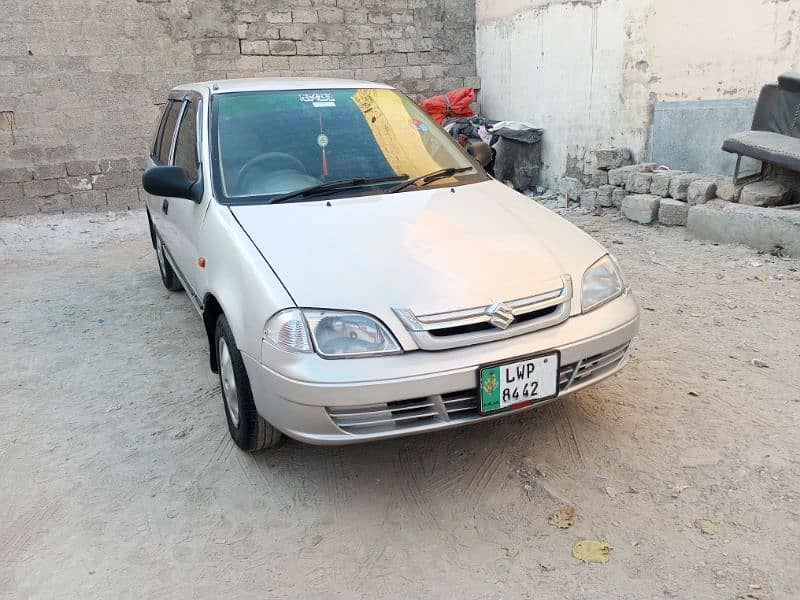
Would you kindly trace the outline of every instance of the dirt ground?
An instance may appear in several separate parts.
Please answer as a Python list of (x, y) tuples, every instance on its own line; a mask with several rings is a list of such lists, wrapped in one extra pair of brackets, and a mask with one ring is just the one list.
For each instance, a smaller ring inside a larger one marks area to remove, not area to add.
[[(313, 447), (290, 441), (277, 450), (253, 456), (241, 452), (229, 441), (216, 377), (209, 370), (202, 324), (185, 296), (162, 289), (142, 213), (0, 220), (0, 338), (4, 350), (0, 371), (0, 597), (5, 598), (593, 598), (800, 598), (800, 382), (800, 261), (764, 256), (746, 248), (688, 241), (684, 229), (647, 228), (622, 221), (612, 213), (603, 217), (568, 215), (616, 253), (643, 306), (641, 333), (628, 368), (609, 381), (538, 410), (449, 432), (345, 448)], [(583, 564), (571, 555), (574, 542), (593, 538), (613, 545), (607, 564)], [(575, 525), (563, 530), (548, 524), (548, 516), (563, 503), (575, 506)], [(712, 521), (717, 533), (705, 534), (694, 523), (698, 518)]]

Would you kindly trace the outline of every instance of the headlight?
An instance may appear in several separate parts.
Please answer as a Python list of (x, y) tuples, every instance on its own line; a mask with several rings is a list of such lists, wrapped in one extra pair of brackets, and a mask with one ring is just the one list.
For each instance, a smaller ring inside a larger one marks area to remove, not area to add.
[(276, 314), (266, 323), (263, 339), (276, 348), (288, 352), (312, 352), (307, 326), (300, 310), (296, 309), (287, 309)]
[(311, 341), (318, 354), (324, 357), (333, 358), (360, 357), (398, 353), (402, 351), (399, 345), (390, 332), (376, 318), (360, 313), (305, 309), (290, 309), (277, 314), (269, 320), (265, 328), (264, 340), (279, 349), (290, 352), (312, 352)]
[(588, 312), (614, 299), (622, 294), (624, 288), (621, 275), (614, 261), (610, 256), (606, 255), (591, 266), (584, 274), (582, 285), (582, 312)]

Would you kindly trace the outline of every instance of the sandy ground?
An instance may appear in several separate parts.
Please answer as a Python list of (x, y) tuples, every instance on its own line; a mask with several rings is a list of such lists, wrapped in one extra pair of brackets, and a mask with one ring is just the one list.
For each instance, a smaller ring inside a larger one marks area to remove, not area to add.
[[(613, 213), (600, 218), (571, 213), (570, 218), (602, 240), (618, 256), (643, 305), (642, 328), (629, 367), (613, 379), (539, 410), (450, 432), (354, 447), (320, 448), (289, 442), (273, 452), (252, 456), (238, 451), (228, 439), (216, 377), (209, 371), (203, 327), (185, 295), (168, 293), (161, 285), (141, 214), (0, 220), (0, 337), (4, 351), (0, 369), (0, 598), (389, 598), (796, 598), (800, 596), (800, 382), (800, 262), (759, 255), (750, 249), (684, 240), (686, 231), (643, 227), (620, 221)], [(572, 557), (573, 543), (588, 537), (614, 546), (607, 564), (584, 564)], [(575, 507), (575, 524), (566, 530), (548, 524), (548, 515), (565, 502)], [(706, 536), (693, 523), (707, 518), (719, 528)]]

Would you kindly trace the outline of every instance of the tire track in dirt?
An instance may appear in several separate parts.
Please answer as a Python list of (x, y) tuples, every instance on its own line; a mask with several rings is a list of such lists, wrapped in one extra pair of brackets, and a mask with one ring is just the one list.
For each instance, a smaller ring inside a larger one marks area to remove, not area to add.
[(12, 521), (10, 525), (0, 530), (0, 563), (10, 563), (17, 559), (29, 548), (34, 540), (43, 531), (38, 527), (44, 523), (49, 523), (60, 509), (61, 505), (59, 501), (51, 500), (49, 501), (41, 501), (33, 508), (23, 513)]
[(344, 506), (348, 500), (348, 494), (344, 479), (345, 473), (343, 458), (343, 452), (346, 450), (342, 447), (337, 447), (326, 449), (323, 472), (324, 472), (325, 486), (330, 500), (329, 504), (333, 506), (334, 511), (337, 516), (341, 514)]
[(464, 500), (467, 504), (476, 505), (481, 499), (502, 461), (503, 455), (497, 448), (490, 447), (484, 455), (480, 464), (476, 470), (474, 470), (464, 490)]
[(420, 452), (418, 448), (412, 449), (405, 445), (399, 449), (394, 459), (395, 477), (405, 509), (410, 511), (419, 525), (425, 528), (441, 529), (440, 521), (434, 513), (430, 500), (431, 495), (425, 494), (423, 490), (427, 489)]
[(577, 435), (568, 409), (563, 401), (557, 401), (548, 406), (554, 433), (559, 447), (563, 455), (567, 457), (572, 467), (579, 468), (585, 467), (586, 465)]

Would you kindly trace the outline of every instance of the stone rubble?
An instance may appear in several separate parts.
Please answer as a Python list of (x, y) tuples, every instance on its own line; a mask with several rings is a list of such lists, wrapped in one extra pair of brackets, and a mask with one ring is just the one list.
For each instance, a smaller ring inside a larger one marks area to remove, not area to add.
[(681, 201), (670, 198), (663, 198), (660, 203), (658, 215), (658, 220), (660, 224), (667, 226), (686, 226), (690, 207), (688, 204)]
[(690, 206), (701, 204), (705, 204), (706, 202), (715, 198), (717, 189), (717, 180), (713, 177), (693, 180), (688, 187), (686, 200)]
[(739, 203), (745, 205), (767, 207), (778, 206), (787, 202), (792, 191), (776, 181), (760, 181), (744, 186), (741, 192)]
[(646, 194), (633, 194), (626, 197), (622, 203), (622, 212), (625, 217), (633, 221), (643, 224), (650, 224), (657, 220), (661, 198), (657, 196)]

